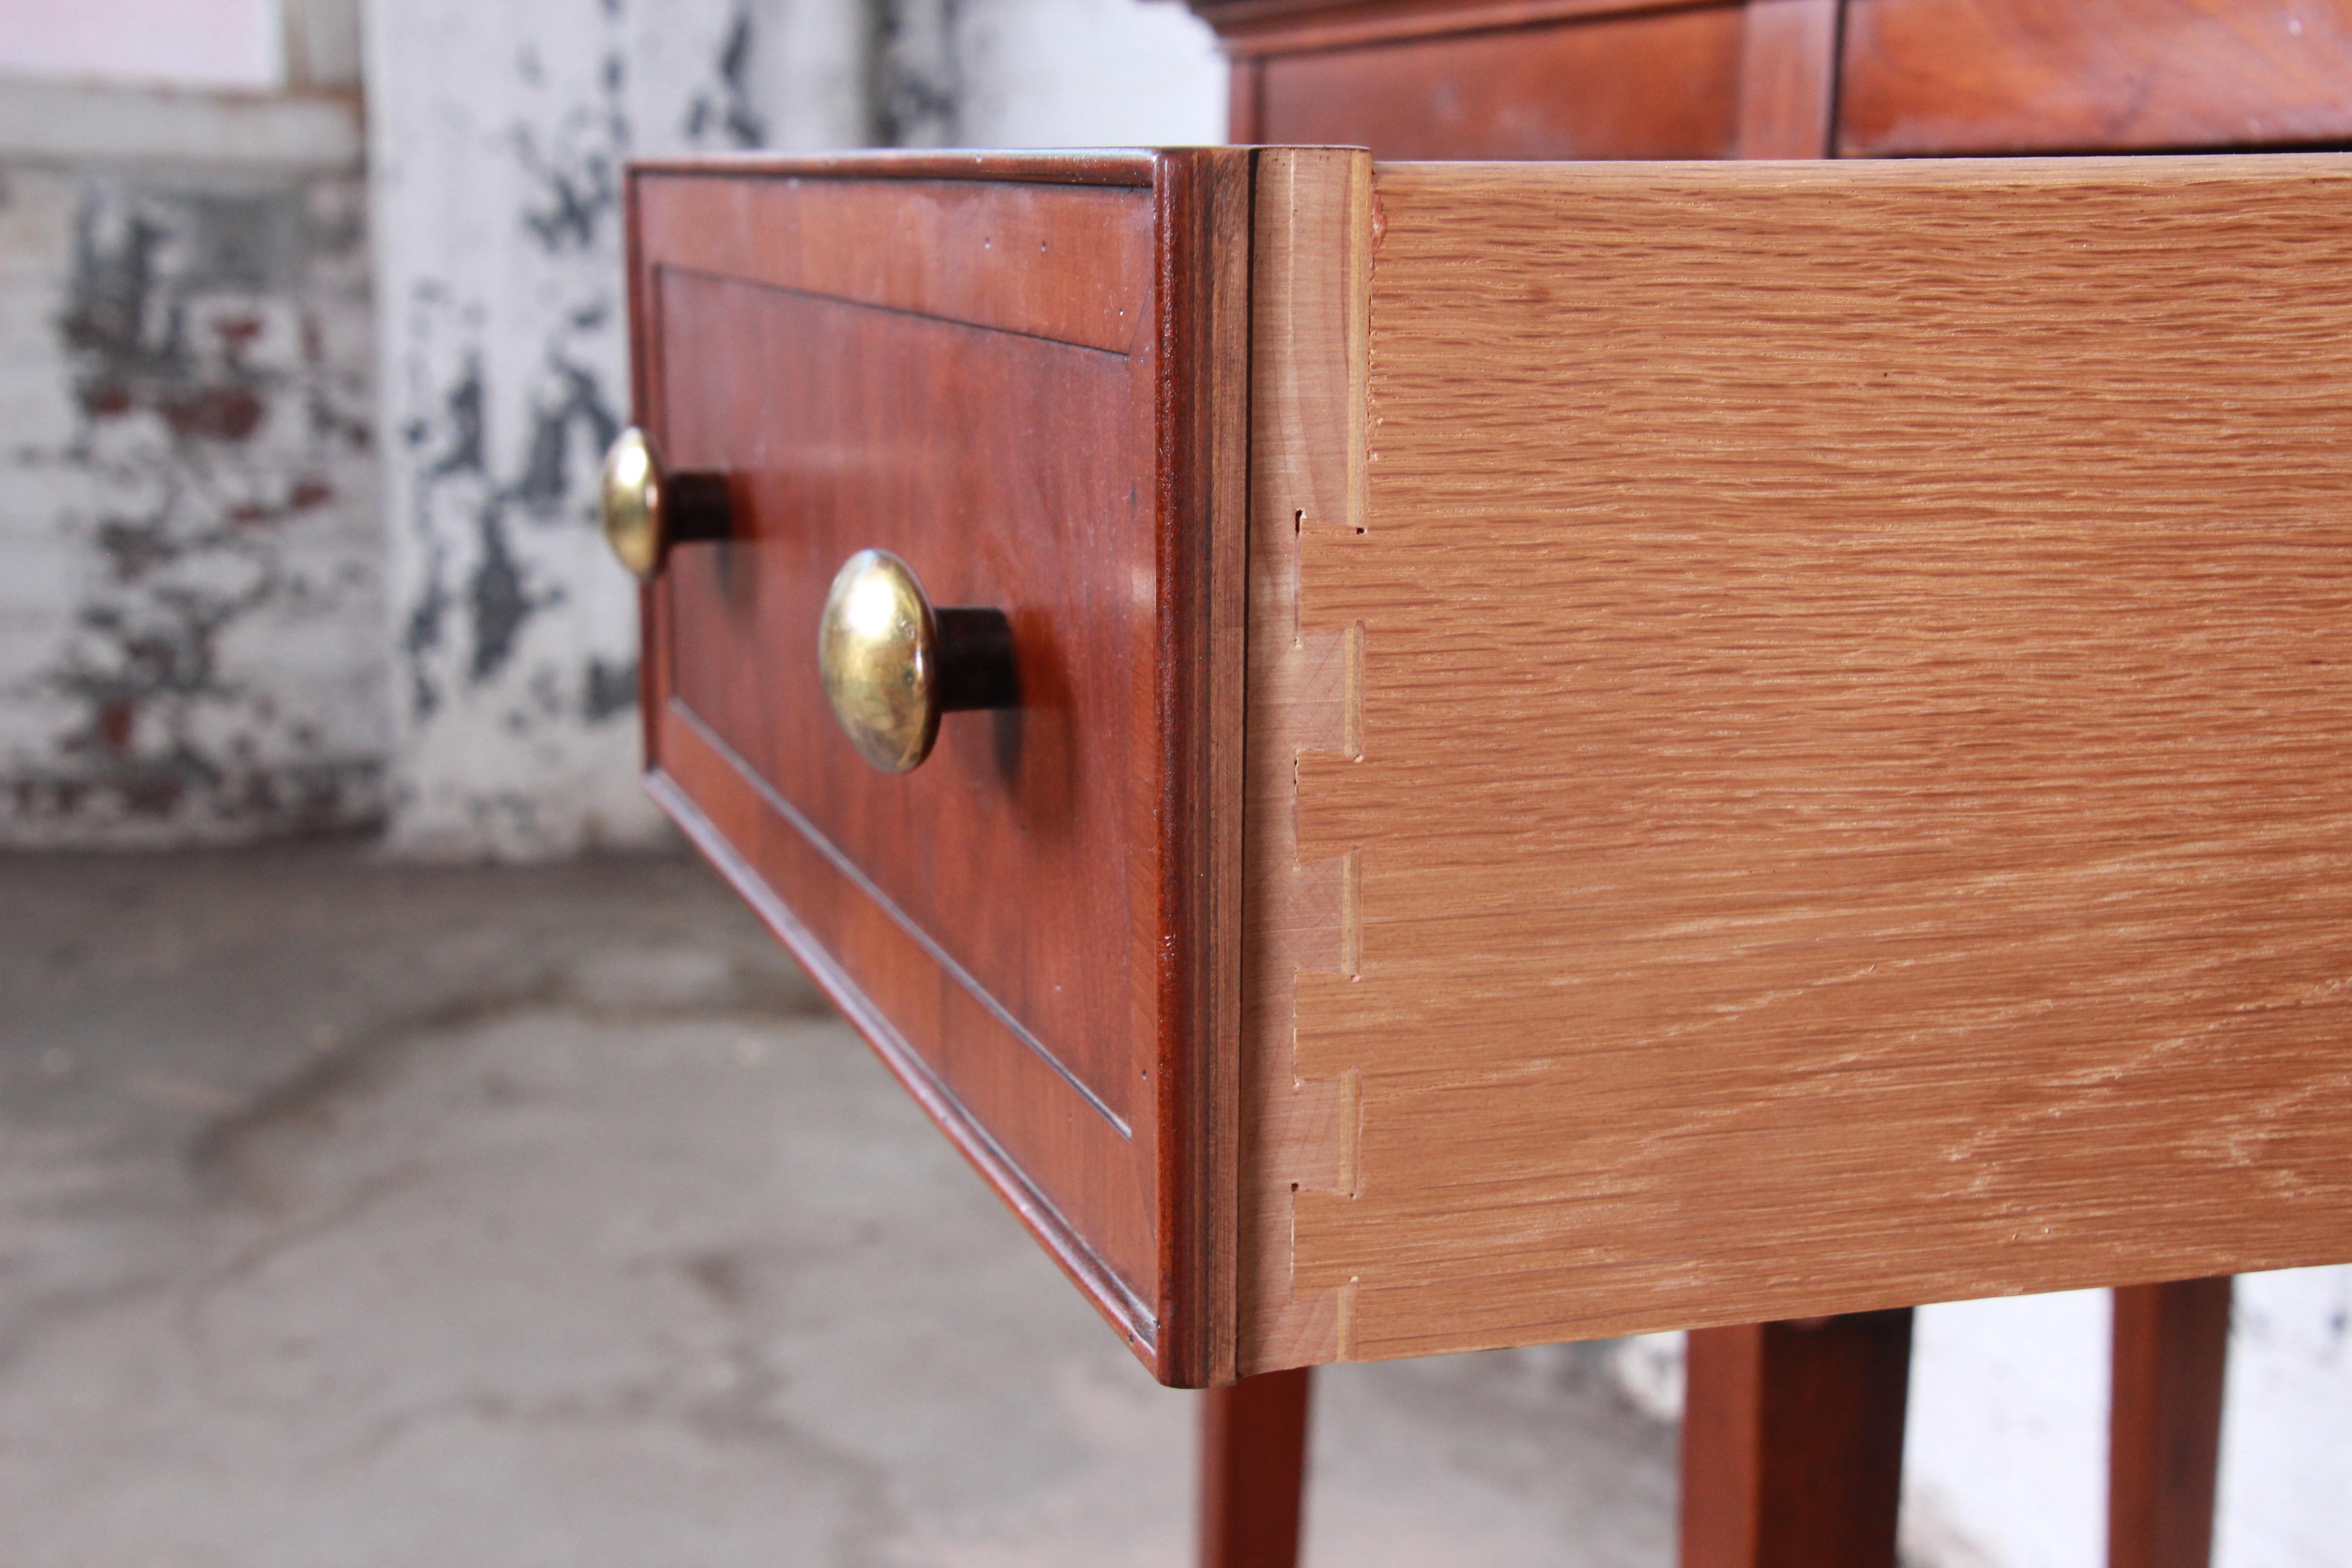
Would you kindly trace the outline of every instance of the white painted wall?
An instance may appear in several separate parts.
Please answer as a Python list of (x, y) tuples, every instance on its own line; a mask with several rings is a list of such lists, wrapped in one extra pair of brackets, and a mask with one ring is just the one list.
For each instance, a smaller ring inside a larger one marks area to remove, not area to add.
[(1228, 72), (1208, 27), (1173, 0), (968, 0), (956, 12), (955, 36), (963, 90), (957, 139), (967, 144), (1010, 147), (1184, 145), (1224, 142)]
[(2102, 1290), (1927, 1307), (1916, 1316), (1911, 1420), (1906, 1437), (1904, 1534), (1912, 1551), (1936, 1568), (2089, 1568), (2103, 1563), (2110, 1296)]
[(862, 17), (829, 0), (403, 0), (369, 8), (366, 40), (387, 441), (386, 506), (396, 660), (392, 843), (396, 851), (438, 857), (539, 857), (651, 840), (662, 831), (638, 784), (635, 587), (601, 542), (593, 489), (602, 450), (629, 415), (618, 184), (627, 157), (747, 146), (855, 143), (865, 127)]

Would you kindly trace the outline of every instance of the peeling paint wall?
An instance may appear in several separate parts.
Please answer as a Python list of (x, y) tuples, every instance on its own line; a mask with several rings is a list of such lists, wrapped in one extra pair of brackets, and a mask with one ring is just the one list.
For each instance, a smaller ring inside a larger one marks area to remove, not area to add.
[(425, 856), (533, 858), (652, 840), (661, 830), (637, 784), (634, 586), (604, 547), (593, 508), (600, 454), (629, 414), (618, 185), (625, 158), (692, 150), (856, 144), (866, 127), (866, 15), (835, 0), (406, 0), (369, 8), (366, 38), (384, 383), (386, 485), (395, 669), (392, 837), (394, 849)]
[[(299, 105), (279, 127), (265, 102), (218, 110), (203, 100), (0, 82), (10, 121), (38, 119), (41, 146), (0, 145), (0, 845), (124, 846), (232, 839), (367, 823), (380, 817), (387, 720), (373, 405), (372, 319), (356, 110), (348, 103)], [(147, 155), (124, 142), (130, 125), (143, 126)]]

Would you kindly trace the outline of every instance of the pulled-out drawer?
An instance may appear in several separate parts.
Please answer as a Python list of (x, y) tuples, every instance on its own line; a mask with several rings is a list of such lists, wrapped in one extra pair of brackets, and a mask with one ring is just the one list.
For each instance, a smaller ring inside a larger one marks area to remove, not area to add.
[(639, 411), (667, 468), (646, 602), (646, 734), (655, 791), (1163, 1380), (1197, 1384), (1279, 1367), (2352, 1259), (2352, 161), (2327, 156), (1948, 164), (1372, 164), (1348, 150), (1267, 149), (1098, 155), (881, 156), (639, 166), (630, 182)]

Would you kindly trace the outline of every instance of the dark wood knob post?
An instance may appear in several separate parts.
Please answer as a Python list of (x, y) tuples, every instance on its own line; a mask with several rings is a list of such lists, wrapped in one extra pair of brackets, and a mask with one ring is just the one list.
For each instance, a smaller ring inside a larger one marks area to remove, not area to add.
[(1300, 1540), (1310, 1374), (1305, 1368), (1261, 1374), (1203, 1394), (1199, 1559), (1202, 1568), (1295, 1568)]
[(1912, 1331), (1912, 1311), (1898, 1310), (1693, 1331), (1688, 1341), (1687, 1391), (1682, 1441), (1681, 1568), (1894, 1568)]
[(2110, 1420), (2108, 1568), (2208, 1568), (2213, 1529), (2232, 1280), (2224, 1277), (2118, 1289), (2114, 1293), (2113, 1379)]

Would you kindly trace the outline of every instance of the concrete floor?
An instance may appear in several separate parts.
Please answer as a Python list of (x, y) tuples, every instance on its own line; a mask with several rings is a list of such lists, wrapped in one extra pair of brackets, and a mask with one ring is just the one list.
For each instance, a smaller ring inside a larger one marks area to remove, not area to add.
[[(0, 858), (0, 1552), (8, 1568), (698, 1565), (1177, 1565), (1189, 1558), (1194, 1396), (1159, 1389), (715, 879), (691, 862), (640, 858), (528, 870), (420, 869), (336, 845), (163, 858)], [(1307, 1556), (1313, 1565), (1664, 1565), (1672, 1557), (1672, 1432), (1623, 1406), (1592, 1352), (1558, 1349), (1335, 1370), (1318, 1383)]]

